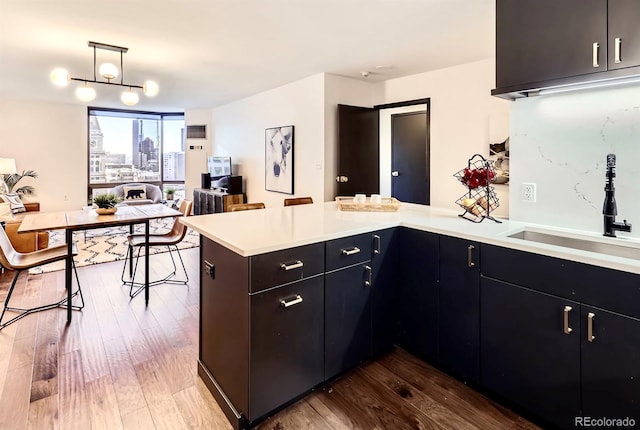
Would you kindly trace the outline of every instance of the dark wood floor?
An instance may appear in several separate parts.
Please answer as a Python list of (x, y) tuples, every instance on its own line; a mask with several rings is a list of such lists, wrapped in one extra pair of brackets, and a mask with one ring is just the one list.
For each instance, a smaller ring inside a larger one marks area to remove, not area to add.
[[(142, 295), (130, 300), (119, 279), (122, 262), (106, 263), (78, 269), (86, 304), (83, 312), (75, 312), (70, 327), (65, 324), (65, 311), (56, 309), (34, 314), (0, 331), (0, 429), (231, 429), (230, 425), (196, 373), (198, 349), (198, 252), (196, 248), (182, 251), (192, 279), (189, 286), (159, 285), (151, 289), (150, 304), (145, 308)], [(528, 429), (537, 427), (400, 349), (383, 358), (353, 371), (324, 389), (310, 395), (261, 424), (259, 429)], [(21, 275), (11, 304), (29, 306), (53, 301), (64, 294), (64, 272), (54, 272), (41, 275)], [(152, 257), (151, 273), (159, 276), (167, 265), (166, 254)], [(4, 302), (12, 272), (0, 274), (0, 300)]]

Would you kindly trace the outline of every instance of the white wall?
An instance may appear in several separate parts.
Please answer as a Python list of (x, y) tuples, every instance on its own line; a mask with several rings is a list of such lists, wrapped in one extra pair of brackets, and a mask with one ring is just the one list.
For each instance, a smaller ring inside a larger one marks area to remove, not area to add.
[[(513, 104), (511, 112), (511, 219), (539, 223), (602, 233), (606, 158), (607, 153), (616, 153), (617, 159), (615, 184), (618, 213), (618, 220), (626, 219), (634, 225), (632, 234), (618, 233), (619, 237), (626, 235), (640, 237), (640, 184), (638, 180), (640, 173), (640, 87), (590, 90), (549, 95), (519, 100)], [(520, 198), (520, 185), (524, 182), (537, 183), (537, 203), (522, 202)]]
[[(386, 81), (382, 93), (374, 104), (383, 104), (425, 98), (430, 98), (431, 176), (431, 206), (457, 208), (454, 202), (465, 192), (465, 188), (453, 178), (453, 174), (466, 166), (468, 158), (477, 153), (487, 156), (490, 141), (490, 119), (492, 115), (508, 113), (510, 108), (510, 102), (491, 96), (490, 92), (495, 86), (495, 71), (494, 58), (402, 78)], [(494, 215), (506, 217), (509, 213), (508, 194), (508, 186), (495, 186), (501, 203)]]
[[(185, 131), (187, 125), (206, 125), (206, 138), (202, 139), (186, 139), (185, 158), (185, 195), (187, 199), (193, 199), (193, 188), (200, 188), (201, 184), (201, 174), (207, 172), (207, 156), (212, 155), (213, 129), (213, 123), (211, 109), (194, 109), (185, 112)], [(197, 149), (202, 145), (203, 149)], [(192, 145), (195, 149), (190, 149)]]
[(248, 202), (264, 202), (267, 207), (282, 206), (284, 198), (292, 196), (265, 190), (265, 129), (280, 126), (294, 125), (294, 196), (310, 196), (316, 201), (324, 201), (324, 137), (325, 133), (324, 74), (318, 74), (269, 91), (265, 92), (213, 109), (213, 152), (217, 155), (230, 155), (234, 165), (238, 165), (237, 174), (243, 176)]
[(56, 211), (70, 209), (79, 209), (86, 204), (87, 186), (87, 107), (78, 105), (35, 101), (0, 97), (0, 157), (15, 158), (18, 171), (33, 169), (40, 175), (37, 179), (23, 178), (17, 186), (32, 185), (36, 188), (36, 196), (32, 199), (40, 201), (42, 211)]

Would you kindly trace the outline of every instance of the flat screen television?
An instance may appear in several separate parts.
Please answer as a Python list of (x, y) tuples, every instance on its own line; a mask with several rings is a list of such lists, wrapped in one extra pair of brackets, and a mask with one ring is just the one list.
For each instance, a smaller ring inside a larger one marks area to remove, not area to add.
[(231, 161), (231, 157), (214, 156), (210, 156), (208, 159), (208, 172), (211, 176), (211, 180), (215, 180), (219, 179), (223, 177), (230, 176), (232, 173), (231, 167), (232, 167)]

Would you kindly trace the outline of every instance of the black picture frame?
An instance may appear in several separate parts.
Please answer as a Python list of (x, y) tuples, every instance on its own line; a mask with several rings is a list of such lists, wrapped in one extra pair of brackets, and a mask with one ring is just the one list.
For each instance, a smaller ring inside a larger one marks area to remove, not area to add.
[(265, 129), (265, 190), (275, 192), (286, 194), (294, 194), (294, 125), (277, 127)]

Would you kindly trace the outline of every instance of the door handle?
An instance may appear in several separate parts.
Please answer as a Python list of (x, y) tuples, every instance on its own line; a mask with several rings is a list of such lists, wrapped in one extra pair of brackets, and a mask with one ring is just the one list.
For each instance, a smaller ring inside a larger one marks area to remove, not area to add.
[(286, 308), (296, 305), (303, 302), (303, 298), (299, 295), (297, 295), (293, 297), (288, 299), (281, 299), (280, 302), (280, 306)]
[(593, 334), (593, 322), (595, 318), (595, 314), (590, 312), (587, 315), (587, 340), (592, 343), (595, 339), (595, 337)]
[(564, 334), (569, 334), (572, 332), (572, 328), (569, 327), (569, 313), (572, 309), (572, 307), (570, 306), (566, 306), (564, 307), (563, 316), (563, 330)]
[(391, 174), (393, 177), (397, 177), (399, 176), (399, 172), (397, 171), (392, 171)]
[(287, 271), (303, 267), (303, 262), (299, 260), (296, 261), (288, 264), (284, 263), (280, 264), (281, 271), (282, 270)]
[(617, 37), (619, 38), (615, 38), (614, 43), (614, 50), (615, 54), (614, 55), (614, 59), (615, 63), (621, 63), (621, 38)]
[(341, 253), (346, 256), (354, 255), (360, 253), (360, 248), (353, 246), (355, 247), (353, 247), (349, 249), (343, 249), (342, 248)]
[(468, 267), (471, 268), (475, 266), (475, 264), (473, 261), (473, 250), (475, 249), (474, 245), (469, 245), (468, 248)]
[(592, 46), (592, 55), (593, 67), (595, 68), (599, 67), (598, 57), (599, 55), (599, 44), (598, 42), (594, 42)]

